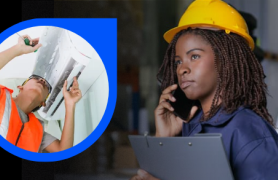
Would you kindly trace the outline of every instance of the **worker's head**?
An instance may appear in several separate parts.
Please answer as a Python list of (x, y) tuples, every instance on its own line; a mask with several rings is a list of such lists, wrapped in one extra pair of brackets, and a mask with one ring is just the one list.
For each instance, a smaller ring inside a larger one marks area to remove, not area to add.
[(169, 44), (173, 38), (180, 30), (187, 29), (188, 27), (195, 28), (199, 28), (216, 29), (223, 30), (228, 34), (232, 32), (237, 34), (244, 38), (248, 44), (251, 49), (254, 49), (254, 42), (252, 38), (249, 33), (248, 27), (244, 19), (239, 12), (228, 4), (221, 0), (194, 0), (189, 6), (182, 16), (177, 27), (171, 29), (164, 34), (164, 38)]
[(20, 86), (18, 86), (20, 93), (23, 93), (29, 97), (33, 99), (31, 100), (38, 102), (38, 107), (37, 107), (32, 111), (34, 112), (38, 110), (41, 106), (45, 106), (45, 104), (46, 100), (51, 92), (52, 88), (50, 84), (43, 78), (37, 75), (32, 75)]
[[(201, 25), (198, 29), (195, 24), (192, 28), (189, 24), (178, 31), (170, 41), (163, 63), (158, 73), (158, 79), (161, 83), (162, 90), (173, 84), (177, 83), (189, 99), (203, 101), (212, 101), (206, 120), (215, 115), (221, 104), (228, 113), (235, 111), (238, 107), (243, 105), (251, 107), (255, 112), (268, 121), (272, 123), (272, 119), (266, 109), (266, 85), (264, 82), (264, 76), (262, 66), (257, 60), (253, 52), (250, 44), (245, 37), (237, 33), (228, 32), (224, 29), (214, 29), (214, 26), (208, 28)], [(218, 2), (221, 0), (195, 0), (202, 2)], [(186, 81), (193, 81), (188, 87)]]

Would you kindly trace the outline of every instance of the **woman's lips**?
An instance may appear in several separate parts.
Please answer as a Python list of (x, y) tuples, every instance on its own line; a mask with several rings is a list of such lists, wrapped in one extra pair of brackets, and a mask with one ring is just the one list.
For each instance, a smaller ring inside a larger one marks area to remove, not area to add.
[(183, 89), (184, 89), (191, 85), (194, 81), (182, 81), (180, 86), (182, 90)]

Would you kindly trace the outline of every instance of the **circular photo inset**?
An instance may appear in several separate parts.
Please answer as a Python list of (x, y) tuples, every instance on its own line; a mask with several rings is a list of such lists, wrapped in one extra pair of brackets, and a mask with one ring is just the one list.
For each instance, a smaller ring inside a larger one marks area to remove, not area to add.
[[(16, 32), (3, 41), (0, 46), (0, 55), (2, 58), (0, 74), (0, 101), (1, 105), (0, 112), (0, 133), (1, 147), (22, 158), (34, 161), (55, 161), (64, 159), (72, 156), (70, 150), (74, 151), (74, 155), (84, 150), (88, 143), (75, 149), (80, 144), (96, 129), (103, 117), (108, 103), (109, 89), (108, 77), (104, 63), (94, 48), (83, 38), (70, 30), (55, 26), (35, 26)], [(99, 131), (99, 137), (105, 128)], [(59, 156), (62, 152), (64, 156)]]

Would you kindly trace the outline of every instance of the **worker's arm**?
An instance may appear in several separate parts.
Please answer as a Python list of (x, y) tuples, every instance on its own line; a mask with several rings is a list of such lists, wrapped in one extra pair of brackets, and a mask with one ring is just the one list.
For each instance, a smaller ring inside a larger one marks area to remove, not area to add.
[(75, 105), (68, 105), (70, 106), (66, 106), (66, 110), (65, 121), (62, 133), (61, 140), (56, 140), (49, 145), (45, 148), (46, 151), (51, 153), (52, 152), (58, 152), (69, 148), (73, 146), (74, 125), (74, 117)]
[(22, 55), (22, 54), (26, 54), (32, 52), (33, 52), (38, 49), (41, 45), (42, 44), (38, 44), (39, 38), (33, 39), (31, 39), (28, 35), (24, 35), (23, 38), (28, 38), (30, 42), (30, 44), (33, 43), (37, 44), (37, 45), (33, 47), (31, 46), (25, 45), (25, 43), (23, 39), (19, 37), (18, 42), (17, 44), (4, 51), (0, 53), (0, 70), (10, 61), (16, 57)]
[(62, 133), (61, 140), (56, 140), (44, 149), (48, 152), (56, 152), (64, 150), (69, 148), (73, 146), (74, 128), (74, 118), (75, 106), (82, 96), (81, 91), (80, 91), (76, 77), (75, 76), (72, 88), (68, 92), (67, 89), (67, 82), (65, 81), (63, 89), (63, 93), (64, 97), (66, 110), (65, 121)]

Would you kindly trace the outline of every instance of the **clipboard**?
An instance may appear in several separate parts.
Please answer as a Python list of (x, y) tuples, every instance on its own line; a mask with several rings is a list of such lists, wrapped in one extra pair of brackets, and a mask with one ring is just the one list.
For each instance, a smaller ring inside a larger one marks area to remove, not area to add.
[(129, 135), (129, 140), (134, 151), (140, 167), (154, 176), (162, 180), (209, 180), (207, 179), (216, 180), (234, 180), (230, 165), (223, 145), (221, 134), (196, 134), (195, 136), (185, 137), (157, 137), (138, 135)]

